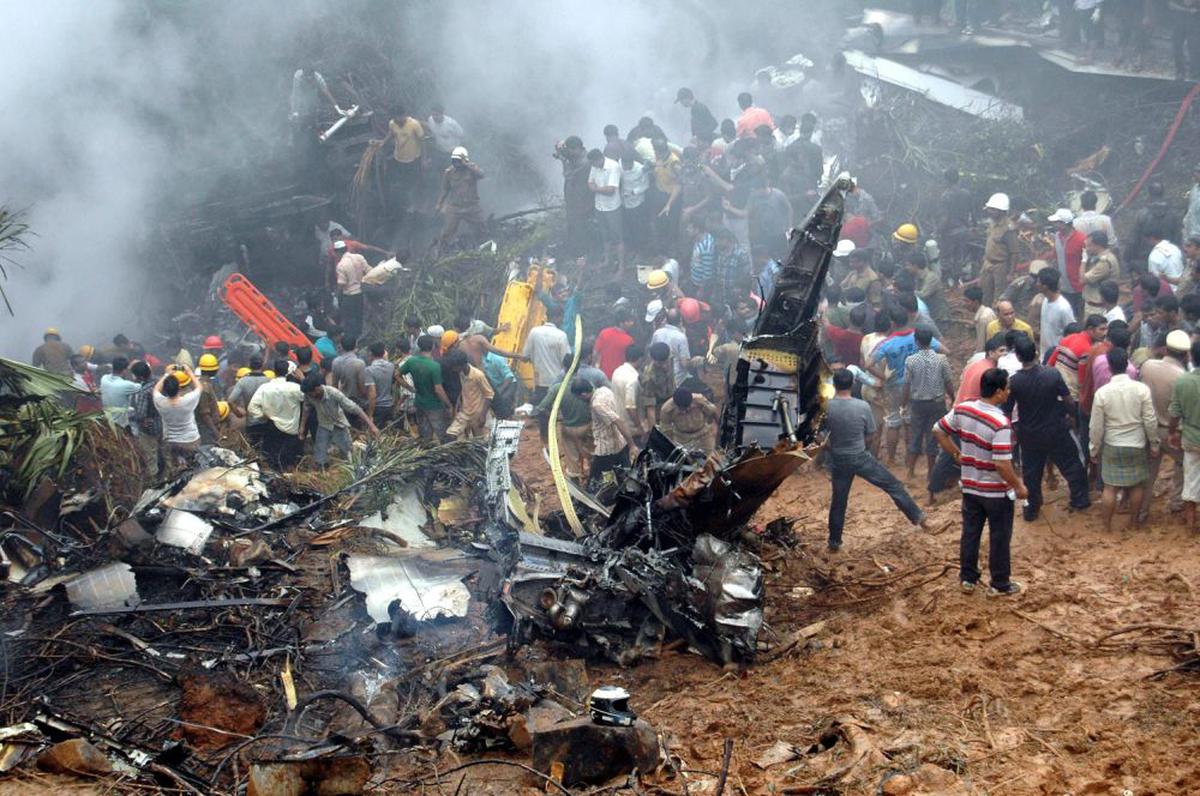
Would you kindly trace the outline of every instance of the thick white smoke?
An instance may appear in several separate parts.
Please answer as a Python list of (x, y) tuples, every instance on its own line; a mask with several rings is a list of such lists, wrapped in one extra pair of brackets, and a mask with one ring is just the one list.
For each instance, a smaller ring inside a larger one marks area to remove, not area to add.
[[(118, 331), (152, 340), (149, 317), (161, 300), (186, 305), (169, 267), (175, 257), (160, 229), (166, 211), (204, 198), (206, 188), (275, 156), (286, 146), (286, 101), (291, 72), (304, 61), (321, 65), (337, 92), (339, 64), (352, 69), (354, 40), (331, 47), (329, 31), (363, 30), (377, 49), (416, 54), (429, 76), (398, 75), (396, 83), (433, 82), (433, 93), (464, 125), (476, 159), (494, 178), (483, 184), (486, 210), (500, 213), (529, 206), (561, 189), (556, 162), (549, 157), (555, 140), (578, 133), (588, 146), (602, 145), (601, 128), (612, 121), (624, 132), (647, 112), (675, 139), (684, 140), (688, 116), (673, 100), (678, 86), (690, 85), (719, 118), (735, 114), (735, 92), (749, 86), (754, 68), (808, 47), (794, 32), (813, 37), (814, 20), (836, 23), (831, 2), (762, 4), (746, 10), (691, 0), (631, 0), (599, 6), (580, 0), (381, 2), (370, 0), (298, 0), (287, 3), (181, 3), (164, 0), (90, 0), (86, 2), (0, 3), (0, 27), (6, 34), (0, 57), (0, 204), (28, 210), (33, 247), (5, 285), (17, 315), (0, 319), (0, 354), (26, 359), (46, 326), (59, 326), (70, 345), (104, 344)], [(543, 180), (518, 179), (503, 156), (516, 148)], [(429, 107), (412, 107), (422, 117)]]

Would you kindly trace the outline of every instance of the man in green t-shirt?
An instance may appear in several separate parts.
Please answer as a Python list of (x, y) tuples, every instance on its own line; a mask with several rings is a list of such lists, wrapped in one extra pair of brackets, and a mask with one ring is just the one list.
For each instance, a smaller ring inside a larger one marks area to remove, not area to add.
[(408, 358), (398, 369), (399, 375), (410, 375), (415, 391), (414, 404), (419, 435), (423, 438), (445, 442), (449, 414), (453, 408), (442, 385), (442, 366), (430, 356), (434, 346), (434, 339), (426, 334), (417, 339), (418, 353)]
[[(1181, 374), (1172, 386), (1168, 413), (1170, 417), (1168, 444), (1177, 449), (1182, 448), (1184, 455), (1184, 472), (1182, 496), (1186, 526), (1190, 529), (1196, 531), (1196, 507), (1200, 499), (1200, 371), (1195, 370)], [(1200, 367), (1200, 342), (1193, 342), (1190, 351), (1193, 368)]]

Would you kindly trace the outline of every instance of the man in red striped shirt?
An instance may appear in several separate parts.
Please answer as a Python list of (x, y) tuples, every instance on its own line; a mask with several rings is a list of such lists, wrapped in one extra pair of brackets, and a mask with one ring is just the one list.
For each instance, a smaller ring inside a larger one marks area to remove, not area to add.
[(1105, 340), (1108, 330), (1108, 321), (1103, 315), (1093, 314), (1086, 318), (1084, 330), (1063, 337), (1048, 362), (1061, 373), (1074, 401), (1079, 399), (1082, 376), (1087, 369), (1093, 346)]
[[(1003, 369), (995, 368), (985, 372), (980, 381), (981, 399), (958, 404), (934, 426), (934, 434), (939, 444), (961, 467), (963, 529), (960, 544), (960, 583), (964, 592), (974, 592), (981, 574), (977, 563), (985, 521), (989, 532), (990, 596), (1010, 596), (1021, 592), (1021, 585), (1010, 579), (1010, 550), (1014, 513), (1014, 499), (1025, 499), (1029, 493), (1012, 465), (1012, 430), (1008, 419), (1000, 408), (1008, 398), (1008, 375)], [(951, 441), (951, 434), (959, 438), (961, 450)]]

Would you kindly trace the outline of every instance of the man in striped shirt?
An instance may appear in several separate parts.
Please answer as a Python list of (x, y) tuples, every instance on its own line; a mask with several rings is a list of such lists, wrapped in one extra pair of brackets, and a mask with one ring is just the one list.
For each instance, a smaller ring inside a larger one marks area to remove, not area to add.
[[(1014, 512), (1014, 498), (1025, 499), (1029, 493), (1012, 465), (1012, 432), (1010, 423), (1000, 408), (1008, 398), (1008, 374), (996, 367), (984, 373), (980, 382), (981, 399), (957, 405), (936, 424), (934, 433), (940, 445), (961, 467), (963, 529), (960, 544), (960, 583), (964, 592), (974, 592), (981, 574), (977, 564), (985, 521), (989, 531), (990, 596), (1010, 596), (1021, 592), (1021, 585), (1010, 579), (1010, 549)], [(961, 451), (951, 440), (951, 435), (959, 437)]]
[(1064, 336), (1060, 341), (1049, 361), (1062, 375), (1073, 400), (1079, 400), (1081, 375), (1088, 366), (1092, 347), (1106, 338), (1108, 331), (1108, 321), (1103, 315), (1093, 314), (1086, 318), (1084, 330)]

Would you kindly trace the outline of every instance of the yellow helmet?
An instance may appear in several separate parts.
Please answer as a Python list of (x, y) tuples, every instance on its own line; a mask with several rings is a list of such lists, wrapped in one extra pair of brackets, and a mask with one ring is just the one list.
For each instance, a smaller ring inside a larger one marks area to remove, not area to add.
[(244, 366), (237, 370), (236, 374), (236, 378), (239, 379), (247, 375), (251, 372), (251, 368)]
[(277, 376), (274, 371), (269, 369), (263, 371), (263, 375), (269, 379), (273, 379)]
[(228, 418), (230, 411), (230, 406), (228, 402), (220, 399), (217, 404), (219, 420), (223, 421)]
[(78, 353), (86, 360), (90, 360), (95, 351), (94, 345), (85, 344), (80, 346)]
[(190, 375), (183, 369), (172, 366), (171, 371), (170, 371), (175, 377), (180, 387), (184, 387), (191, 383), (192, 380)]
[(665, 270), (657, 269), (649, 273), (647, 279), (647, 287), (651, 289), (659, 289), (667, 286), (670, 282), (670, 276)]
[(918, 242), (919, 236), (919, 229), (914, 223), (904, 223), (895, 230), (892, 237), (895, 241), (908, 244), (914, 244)]
[(206, 353), (201, 356), (198, 363), (199, 369), (203, 372), (217, 371), (219, 368), (219, 362), (216, 356), (210, 353)]

